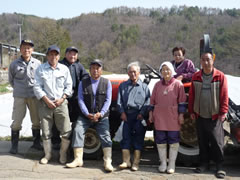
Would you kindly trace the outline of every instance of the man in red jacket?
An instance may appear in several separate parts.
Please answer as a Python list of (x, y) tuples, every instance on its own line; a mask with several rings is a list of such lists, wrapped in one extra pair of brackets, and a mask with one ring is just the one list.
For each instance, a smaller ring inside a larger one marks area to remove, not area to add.
[(228, 93), (227, 80), (223, 73), (215, 68), (214, 67), (214, 62), (213, 55), (211, 49), (207, 52), (202, 53), (201, 58), (201, 63), (202, 69), (194, 74), (192, 78), (192, 82), (189, 93), (189, 112), (193, 120), (196, 119), (196, 125), (198, 137), (198, 141), (200, 150), (200, 166), (194, 170), (197, 173), (201, 173), (209, 169), (209, 161), (214, 160), (217, 168), (216, 175), (219, 178), (224, 178), (226, 174), (222, 169), (222, 165), (224, 158), (223, 150), (224, 142), (224, 136), (223, 121), (225, 120), (228, 109)]

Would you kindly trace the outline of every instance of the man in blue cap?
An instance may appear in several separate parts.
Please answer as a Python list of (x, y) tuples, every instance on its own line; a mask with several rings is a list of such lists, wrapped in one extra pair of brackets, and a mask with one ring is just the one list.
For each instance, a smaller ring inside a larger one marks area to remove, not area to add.
[(26, 107), (28, 107), (32, 123), (32, 129), (33, 137), (34, 141), (32, 147), (41, 151), (42, 147), (40, 141), (40, 120), (38, 115), (37, 106), (37, 100), (35, 96), (33, 91), (35, 70), (40, 66), (41, 62), (31, 56), (34, 48), (34, 44), (31, 40), (25, 39), (21, 41), (20, 48), (21, 56), (10, 64), (9, 71), (9, 82), (13, 88), (13, 92), (14, 102), (12, 116), (13, 123), (11, 125), (11, 136), (12, 146), (10, 152), (15, 155), (18, 151), (19, 131), (21, 130), (23, 120), (26, 114)]
[(34, 92), (36, 96), (39, 100), (39, 114), (41, 122), (42, 128), (43, 148), (44, 146), (45, 157), (41, 159), (40, 164), (47, 164), (51, 157), (52, 146), (51, 141), (52, 132), (51, 131), (54, 121), (57, 128), (60, 132), (61, 137), (60, 160), (59, 158), (60, 163), (65, 164), (67, 160), (67, 155), (66, 153), (70, 143), (69, 138), (71, 131), (70, 121), (68, 109), (68, 103), (66, 98), (71, 96), (72, 92), (72, 82), (71, 75), (68, 68), (66, 66), (59, 63), (58, 62), (60, 58), (60, 50), (57, 46), (53, 45), (48, 48), (47, 53), (47, 62), (43, 64), (36, 70), (35, 79)]
[[(78, 103), (78, 90), (79, 82), (83, 79), (89, 77), (89, 75), (86, 71), (82, 64), (80, 62), (78, 58), (78, 52), (79, 52), (77, 48), (73, 46), (71, 46), (67, 48), (65, 52), (65, 57), (58, 63), (61, 63), (65, 65), (69, 68), (70, 72), (73, 82), (72, 91), (73, 89), (73, 94), (71, 97), (67, 98), (68, 102), (68, 107), (69, 111), (70, 121), (74, 123), (72, 125), (74, 128), (75, 123), (77, 119), (80, 114), (80, 111)], [(59, 144), (61, 140), (60, 141), (59, 134), (59, 130), (58, 132), (55, 125), (54, 125), (52, 130), (53, 132), (52, 140), (53, 146), (55, 149), (59, 148)]]

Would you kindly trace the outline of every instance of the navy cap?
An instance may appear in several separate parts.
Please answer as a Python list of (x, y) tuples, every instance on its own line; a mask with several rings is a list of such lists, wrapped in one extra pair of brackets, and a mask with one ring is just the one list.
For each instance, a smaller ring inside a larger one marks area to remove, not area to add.
[(51, 51), (55, 51), (59, 54), (60, 54), (60, 50), (59, 47), (58, 47), (55, 45), (51, 45), (48, 49), (46, 54), (47, 54)]
[(78, 49), (76, 47), (72, 46), (70, 47), (68, 47), (65, 52), (66, 53), (70, 51), (74, 51), (78, 53)]
[(28, 44), (32, 46), (33, 48), (34, 46), (34, 44), (32, 40), (28, 39), (24, 39), (23, 41), (22, 39), (20, 46), (24, 44)]
[(97, 59), (96, 59), (92, 61), (91, 60), (90, 66), (94, 64), (96, 64), (100, 66), (101, 67), (103, 67), (103, 62), (101, 60)]

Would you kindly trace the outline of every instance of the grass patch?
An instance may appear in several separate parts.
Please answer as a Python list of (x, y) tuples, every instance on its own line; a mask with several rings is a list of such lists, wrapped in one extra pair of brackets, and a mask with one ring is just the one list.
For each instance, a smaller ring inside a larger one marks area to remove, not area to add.
[[(23, 136), (25, 137), (21, 136), (19, 138), (20, 141), (32, 141), (33, 140), (32, 136), (27, 137)], [(11, 141), (11, 136), (6, 136), (4, 137), (0, 137), (0, 141)]]
[(0, 93), (6, 93), (11, 91), (6, 87), (10, 84), (6, 83), (4, 84), (0, 84)]

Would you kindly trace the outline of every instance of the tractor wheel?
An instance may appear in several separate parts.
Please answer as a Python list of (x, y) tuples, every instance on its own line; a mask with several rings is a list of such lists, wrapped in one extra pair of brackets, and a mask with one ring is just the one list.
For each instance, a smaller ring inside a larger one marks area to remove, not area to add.
[(92, 128), (90, 128), (86, 131), (85, 135), (84, 148), (84, 158), (89, 159), (100, 159), (101, 156), (102, 158), (102, 152), (101, 143), (98, 135), (97, 134), (96, 130)]
[(180, 144), (177, 161), (187, 166), (189, 166), (198, 162), (199, 154), (199, 150), (197, 137), (196, 126), (196, 121), (194, 121), (190, 119), (190, 116), (187, 112), (184, 116), (184, 123), (181, 127), (180, 134)]

